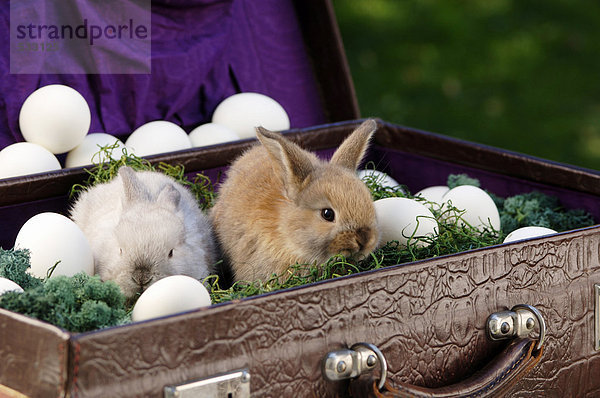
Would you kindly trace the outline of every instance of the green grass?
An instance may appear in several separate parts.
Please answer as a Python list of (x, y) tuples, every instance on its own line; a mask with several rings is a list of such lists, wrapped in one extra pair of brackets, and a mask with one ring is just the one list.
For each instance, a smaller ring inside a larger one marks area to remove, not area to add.
[[(465, 222), (461, 217), (464, 211), (450, 206), (443, 206), (413, 197), (406, 186), (388, 187), (382, 185), (383, 176), (368, 174), (362, 178), (370, 191), (374, 200), (390, 197), (406, 197), (420, 201), (429, 207), (439, 227), (437, 238), (411, 236), (407, 245), (399, 245), (397, 241), (389, 242), (361, 261), (354, 261), (338, 255), (333, 257), (325, 264), (293, 264), (281, 275), (274, 274), (266, 281), (239, 281), (229, 288), (223, 288), (217, 275), (209, 276), (205, 282), (211, 286), (211, 300), (214, 304), (298, 286), (378, 268), (467, 251), (501, 243), (505, 236), (514, 229), (527, 225), (539, 225), (553, 228), (558, 231), (576, 228), (593, 224), (593, 220), (587, 212), (563, 209), (556, 198), (551, 198), (540, 193), (516, 196), (506, 199), (494, 197), (504, 225), (510, 225), (512, 229), (497, 231), (490, 227), (481, 231)], [(160, 171), (174, 178), (194, 192), (199, 203), (206, 210), (212, 206), (216, 197), (214, 186), (208, 178), (199, 172), (192, 181), (186, 179), (183, 166), (160, 163), (155, 166), (143, 159), (124, 151), (118, 159), (100, 163), (87, 170), (89, 176), (86, 182), (74, 186), (71, 195), (99, 183), (110, 181), (122, 166), (128, 166), (138, 170)], [(466, 184), (480, 186), (479, 181), (463, 174), (448, 176), (448, 185), (452, 187)], [(101, 148), (105, 159), (110, 159), (116, 145)], [(366, 166), (370, 169), (375, 166), (371, 163)]]
[[(267, 281), (238, 281), (230, 288), (222, 289), (216, 276), (209, 277), (208, 282), (211, 286), (211, 299), (214, 304), (257, 295), (375, 269), (458, 253), (502, 243), (507, 234), (520, 227), (535, 225), (548, 227), (560, 232), (595, 224), (590, 214), (582, 210), (562, 208), (557, 198), (537, 192), (526, 193), (507, 198), (493, 197), (499, 211), (503, 224), (501, 232), (494, 230), (491, 226), (480, 230), (466, 223), (462, 218), (464, 211), (449, 205), (442, 206), (411, 195), (407, 188), (401, 186), (392, 188), (381, 185), (382, 177), (367, 174), (363, 179), (370, 191), (374, 200), (392, 197), (407, 197), (423, 203), (431, 210), (438, 225), (438, 235), (434, 237), (424, 237), (412, 236), (406, 245), (401, 245), (396, 241), (392, 241), (375, 250), (364, 260), (356, 262), (339, 255), (332, 257), (326, 264), (297, 264), (290, 266), (284, 274), (280, 275), (273, 274)], [(465, 184), (479, 186), (481, 182), (466, 175), (448, 175), (448, 185), (452, 187)]]
[[(174, 165), (161, 162), (156, 165), (151, 164), (148, 160), (139, 157), (132, 154), (128, 153), (127, 149), (122, 149), (122, 154), (114, 154), (114, 151), (120, 147), (117, 143), (100, 148), (98, 154), (103, 154), (103, 158), (98, 156), (98, 159), (112, 159), (109, 161), (102, 161), (85, 170), (89, 177), (81, 184), (76, 184), (71, 188), (70, 197), (73, 198), (80, 192), (98, 184), (107, 182), (116, 176), (120, 167), (127, 166), (137, 171), (159, 171), (173, 178), (178, 182), (191, 190), (202, 209), (205, 210), (212, 206), (216, 197), (213, 182), (206, 176), (202, 173), (197, 173), (191, 181), (185, 175), (184, 167), (181, 165)], [(117, 159), (112, 160), (113, 157)]]
[(333, 0), (363, 117), (376, 116), (388, 121), (572, 164), (600, 170), (600, 39), (600, 3), (557, 0), (542, 1), (476, 0), (439, 2), (427, 0)]

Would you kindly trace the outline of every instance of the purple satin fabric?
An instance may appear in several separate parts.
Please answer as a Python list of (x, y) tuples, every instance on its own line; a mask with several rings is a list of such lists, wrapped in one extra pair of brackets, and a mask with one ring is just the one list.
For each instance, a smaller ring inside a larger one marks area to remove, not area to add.
[[(291, 127), (298, 128), (324, 123), (325, 119), (318, 89), (305, 48), (293, 5), (289, 0), (228, 0), (220, 1), (198, 0), (152, 0), (151, 33), (152, 41), (151, 74), (50, 74), (22, 75), (9, 73), (9, 42), (0, 47), (0, 148), (23, 140), (18, 123), (19, 111), (26, 97), (39, 87), (57, 83), (68, 85), (79, 91), (88, 102), (92, 115), (90, 132), (105, 132), (123, 139), (140, 125), (153, 120), (168, 120), (180, 125), (188, 132), (199, 124), (209, 122), (216, 106), (225, 98), (237, 92), (258, 92), (274, 98), (285, 108), (290, 117)], [(8, 39), (10, 22), (9, 1), (2, 1), (0, 5), (0, 35)]]

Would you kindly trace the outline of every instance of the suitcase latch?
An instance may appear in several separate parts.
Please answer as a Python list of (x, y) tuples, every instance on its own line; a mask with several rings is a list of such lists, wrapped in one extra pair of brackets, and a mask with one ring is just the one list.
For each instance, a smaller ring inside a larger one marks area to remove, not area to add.
[(539, 310), (532, 306), (524, 304), (515, 305), (510, 311), (502, 311), (491, 314), (487, 320), (486, 326), (488, 337), (492, 340), (501, 340), (527, 336), (533, 331), (536, 324), (539, 329), (539, 337), (536, 349), (540, 349), (544, 341), (546, 328), (544, 320)]
[(164, 387), (164, 398), (202, 398), (206, 397), (217, 398), (250, 398), (250, 373), (246, 368), (228, 373), (224, 373), (207, 378), (171, 386)]
[(378, 363), (380, 366), (381, 374), (378, 386), (381, 391), (387, 376), (387, 363), (383, 355), (379, 349), (372, 344), (362, 342), (354, 345), (349, 349), (343, 349), (330, 352), (322, 359), (322, 373), (325, 379), (331, 381), (337, 381), (355, 378), (367, 372), (373, 371)]

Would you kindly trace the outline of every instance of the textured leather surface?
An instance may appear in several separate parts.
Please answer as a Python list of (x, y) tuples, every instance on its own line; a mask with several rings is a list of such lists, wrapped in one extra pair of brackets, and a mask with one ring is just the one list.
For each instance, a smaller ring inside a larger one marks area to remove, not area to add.
[[(32, 397), (45, 397), (64, 396), (67, 378), (67, 365), (70, 334), (58, 328), (43, 322), (4, 310), (0, 308), (0, 384)], [(0, 396), (9, 396), (9, 390), (0, 389)]]
[(247, 367), (251, 374), (251, 388), (254, 396), (337, 396), (346, 390), (344, 383), (324, 382), (320, 370), (320, 360), (328, 351), (350, 346), (359, 341), (370, 341), (382, 350), (389, 364), (390, 380), (431, 387), (437, 387), (458, 382), (484, 366), (502, 345), (488, 341), (485, 336), (485, 320), (489, 314), (522, 303), (532, 304), (542, 312), (548, 325), (546, 349), (540, 363), (510, 391), (510, 396), (592, 396), (598, 393), (600, 358), (593, 349), (593, 283), (600, 283), (600, 226), (582, 231), (541, 239), (526, 245), (504, 245), (424, 262), (389, 268), (168, 318), (77, 336), (73, 339), (71, 392), (75, 396), (161, 396), (163, 386)]

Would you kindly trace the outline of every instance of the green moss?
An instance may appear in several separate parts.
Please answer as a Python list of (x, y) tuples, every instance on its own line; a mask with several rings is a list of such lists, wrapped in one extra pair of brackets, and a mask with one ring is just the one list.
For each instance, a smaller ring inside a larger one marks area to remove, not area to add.
[(116, 284), (110, 281), (104, 282), (97, 276), (91, 276), (81, 273), (72, 277), (58, 276), (51, 278), (37, 286), (26, 289), (23, 293), (9, 292), (0, 296), (0, 307), (45, 321), (72, 332), (81, 332), (94, 330), (116, 325), (127, 321), (127, 312), (125, 306), (125, 298)]
[(451, 189), (463, 185), (472, 185), (480, 188), (480, 184), (479, 180), (470, 177), (466, 174), (449, 174), (447, 181), (447, 186)]
[(30, 255), (28, 250), (5, 250), (0, 247), (0, 276), (11, 280), (19, 285), (25, 290), (39, 286), (42, 284), (42, 279), (32, 276), (26, 272), (30, 265)]
[(560, 232), (583, 227), (589, 226), (594, 224), (594, 220), (591, 214), (582, 209), (565, 209), (556, 198), (537, 191), (527, 193), (513, 196), (502, 201), (499, 208), (503, 233), (507, 234), (518, 228), (529, 226), (537, 226), (550, 228)]

